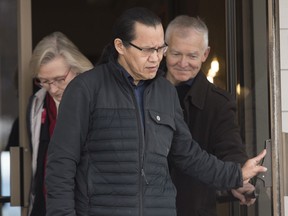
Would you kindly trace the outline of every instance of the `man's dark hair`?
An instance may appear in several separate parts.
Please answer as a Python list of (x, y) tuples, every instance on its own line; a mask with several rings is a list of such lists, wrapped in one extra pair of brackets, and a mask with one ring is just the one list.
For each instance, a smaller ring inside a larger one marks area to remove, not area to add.
[(113, 40), (117, 38), (119, 38), (124, 41), (127, 42), (131, 42), (134, 38), (135, 40), (135, 23), (137, 22), (143, 24), (147, 26), (151, 26), (155, 27), (160, 24), (161, 24), (161, 20), (155, 13), (150, 10), (146, 8), (139, 7), (135, 7), (127, 10), (123, 12), (121, 16), (118, 18), (113, 27)]
[(129, 42), (130, 42), (135, 39), (136, 35), (135, 34), (135, 23), (137, 22), (145, 25), (150, 27), (151, 26), (155, 27), (160, 24), (161, 24), (161, 19), (152, 11), (146, 8), (140, 7), (135, 7), (126, 10), (122, 13), (115, 23), (113, 27), (113, 31), (112, 40), (104, 49), (101, 55), (100, 59), (97, 64), (108, 62), (109, 56), (113, 55), (114, 57), (117, 56), (117, 52), (114, 46), (114, 41), (117, 37), (118, 38), (122, 40), (125, 46), (129, 46)]

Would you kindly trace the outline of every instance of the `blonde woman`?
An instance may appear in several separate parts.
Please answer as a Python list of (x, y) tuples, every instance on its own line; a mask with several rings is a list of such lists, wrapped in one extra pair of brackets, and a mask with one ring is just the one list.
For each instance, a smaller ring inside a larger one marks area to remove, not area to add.
[(58, 107), (65, 89), (71, 80), (79, 74), (91, 69), (92, 69), (93, 65), (63, 33), (59, 32), (55, 32), (45, 37), (38, 43), (33, 52), (30, 63), (30, 70), (33, 74), (36, 85), (41, 88), (30, 99), (28, 110), (28, 129), (32, 151), (32, 176), (30, 200), (29, 216), (45, 216), (46, 212), (46, 206), (45, 202), (46, 198), (46, 190), (44, 181), (45, 177), (46, 158), (46, 154), (49, 142), (53, 132), (57, 117)]

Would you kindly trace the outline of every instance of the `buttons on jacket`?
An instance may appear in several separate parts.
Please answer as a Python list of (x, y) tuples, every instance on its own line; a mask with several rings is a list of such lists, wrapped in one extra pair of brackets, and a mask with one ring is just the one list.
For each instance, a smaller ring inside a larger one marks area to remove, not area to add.
[[(152, 122), (156, 123), (157, 125), (168, 126), (172, 128), (173, 130), (177, 130), (176, 129), (175, 123), (173, 117), (171, 117), (171, 115), (161, 112), (156, 112), (152, 110), (149, 110), (149, 114), (152, 121), (153, 120)], [(148, 122), (148, 118), (146, 121)]]
[(160, 121), (160, 116), (158, 114), (156, 117), (157, 121)]

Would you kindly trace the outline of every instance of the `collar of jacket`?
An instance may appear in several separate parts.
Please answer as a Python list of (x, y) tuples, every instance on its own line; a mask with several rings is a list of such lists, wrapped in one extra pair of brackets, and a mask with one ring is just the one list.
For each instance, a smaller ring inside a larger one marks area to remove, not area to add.
[[(109, 57), (109, 64), (116, 69), (114, 70), (113, 71), (117, 78), (123, 80), (123, 76), (125, 81), (125, 79), (129, 82), (128, 78), (129, 77), (125, 76), (125, 72), (128, 73), (126, 69), (121, 65), (118, 63), (117, 58), (117, 57), (111, 54)], [(158, 70), (155, 77), (153, 79), (147, 80), (145, 80), (149, 82), (149, 83), (153, 80), (159, 76), (164, 76), (165, 72), (159, 68), (158, 69)]]
[(33, 97), (34, 97), (34, 102), (33, 113), (37, 113), (41, 111), (39, 110), (42, 109), (44, 101), (44, 99), (46, 95), (47, 91), (43, 88), (40, 89), (35, 93)]
[(192, 86), (187, 93), (187, 94), (184, 99), (184, 101), (188, 100), (188, 101), (199, 109), (202, 110), (204, 107), (206, 101), (206, 97), (208, 90), (209, 86), (209, 82), (206, 77), (202, 71), (200, 71), (194, 79)]

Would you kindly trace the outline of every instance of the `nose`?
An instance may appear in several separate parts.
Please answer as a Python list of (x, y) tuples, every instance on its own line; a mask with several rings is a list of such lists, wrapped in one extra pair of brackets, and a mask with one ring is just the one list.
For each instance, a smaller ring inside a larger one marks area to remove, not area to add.
[(49, 86), (48, 91), (52, 93), (55, 93), (58, 89), (59, 88), (55, 85), (53, 84), (55, 83), (49, 83)]
[(155, 49), (153, 53), (149, 56), (149, 60), (152, 61), (159, 61), (159, 58), (161, 60), (163, 56), (163, 54), (159, 52), (157, 52), (159, 51)]
[(186, 67), (188, 64), (188, 62), (185, 56), (182, 56), (178, 63), (181, 67)]

